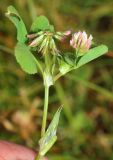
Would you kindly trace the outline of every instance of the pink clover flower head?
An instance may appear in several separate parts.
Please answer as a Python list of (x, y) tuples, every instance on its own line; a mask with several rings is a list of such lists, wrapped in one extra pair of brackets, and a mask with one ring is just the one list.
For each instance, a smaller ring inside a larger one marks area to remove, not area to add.
[(77, 52), (81, 54), (79, 55), (82, 55), (87, 52), (90, 48), (92, 44), (92, 40), (93, 38), (91, 34), (88, 38), (88, 36), (85, 31), (81, 32), (80, 30), (79, 32), (75, 33), (72, 35), (72, 39), (70, 41), (70, 45), (75, 49), (76, 49)]

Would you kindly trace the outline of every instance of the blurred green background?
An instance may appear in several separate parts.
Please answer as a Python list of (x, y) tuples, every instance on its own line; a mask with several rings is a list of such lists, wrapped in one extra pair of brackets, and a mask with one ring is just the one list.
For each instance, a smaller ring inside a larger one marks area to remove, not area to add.
[(12, 23), (5, 17), (6, 8), (10, 5), (14, 5), (19, 12), (25, 23), (28, 29), (36, 15), (40, 15), (42, 14), (46, 15), (55, 26), (56, 30), (60, 30), (64, 31), (70, 29), (77, 31), (80, 30), (84, 30), (93, 35), (94, 41), (100, 44), (102, 43), (108, 45), (109, 51), (106, 55), (90, 63), (79, 69), (68, 74), (58, 82), (57, 81), (56, 86), (51, 88), (48, 119), (48, 125), (51, 120), (55, 112), (62, 103), (64, 107), (60, 120), (58, 132), (58, 140), (56, 144), (49, 153), (48, 156), (50, 160), (113, 160), (113, 0), (0, 0), (0, 139), (8, 140), (28, 146), (38, 150), (38, 141), (40, 137), (40, 131), (42, 119), (43, 99), (44, 90), (42, 80), (38, 75), (31, 76), (24, 73), (16, 61), (14, 55), (14, 47), (16, 43), (16, 30)]

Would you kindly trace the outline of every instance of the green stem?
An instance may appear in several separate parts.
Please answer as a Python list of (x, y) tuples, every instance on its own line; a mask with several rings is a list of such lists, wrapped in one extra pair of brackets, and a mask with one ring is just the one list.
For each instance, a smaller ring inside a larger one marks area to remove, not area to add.
[(59, 73), (55, 76), (54, 81), (55, 83), (59, 78), (63, 76), (61, 73)]
[(45, 86), (45, 95), (44, 108), (43, 118), (42, 125), (41, 133), (41, 137), (43, 137), (44, 133), (45, 135), (46, 125), (47, 118), (48, 106), (49, 92), (49, 87), (47, 86)]
[[(48, 111), (48, 106), (49, 92), (49, 87), (45, 85), (45, 94), (44, 107), (43, 118), (42, 123), (41, 136), (42, 138), (44, 136), (46, 129), (47, 113)], [(39, 154), (38, 153), (35, 159), (36, 160), (42, 160), (43, 157)]]

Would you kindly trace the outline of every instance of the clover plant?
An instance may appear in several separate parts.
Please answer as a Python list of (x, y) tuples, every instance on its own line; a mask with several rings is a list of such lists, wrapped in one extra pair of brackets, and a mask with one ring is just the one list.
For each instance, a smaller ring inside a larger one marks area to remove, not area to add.
[[(85, 31), (80, 31), (75, 33), (69, 30), (64, 32), (59, 31), (55, 31), (54, 26), (50, 24), (49, 20), (43, 15), (37, 17), (31, 25), (29, 31), (27, 31), (26, 27), (21, 17), (18, 12), (13, 6), (9, 6), (7, 10), (6, 16), (13, 22), (16, 27), (17, 31), (17, 43), (14, 50), (16, 59), (23, 71), (29, 74), (41, 74), (45, 90), (45, 95), (44, 106), (43, 117), (42, 122), (41, 137), (39, 141), (39, 151), (36, 157), (36, 160), (41, 160), (50, 149), (57, 140), (57, 135), (56, 135), (59, 118), (62, 107), (59, 108), (55, 114), (48, 128), (46, 129), (47, 114), (48, 110), (49, 92), (49, 88), (53, 85), (55, 85), (55, 83), (60, 77), (73, 70), (77, 69), (82, 66), (91, 61), (105, 54), (108, 50), (107, 46), (103, 45), (95, 46), (92, 35), (88, 36)], [(65, 41), (68, 41), (68, 49), (64, 54), (62, 47), (65, 43)]]

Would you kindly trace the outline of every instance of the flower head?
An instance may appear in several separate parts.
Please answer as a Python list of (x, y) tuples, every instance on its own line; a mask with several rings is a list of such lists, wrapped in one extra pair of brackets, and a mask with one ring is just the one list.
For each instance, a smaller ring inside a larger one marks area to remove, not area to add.
[(54, 54), (58, 54), (59, 52), (56, 46), (55, 40), (58, 39), (56, 40), (62, 41), (68, 36), (71, 34), (71, 31), (61, 32), (56, 32), (44, 31), (40, 31), (40, 32), (33, 34), (31, 34), (27, 35), (27, 37), (30, 41), (30, 42), (29, 46), (32, 47), (37, 47), (38, 52), (42, 52), (43, 54), (43, 55), (49, 52), (50, 53)]
[(81, 32), (81, 31), (78, 32), (73, 34), (71, 41), (70, 39), (70, 44), (75, 50), (76, 48), (76, 52), (79, 53), (80, 56), (87, 52), (90, 48), (92, 44), (92, 40), (93, 38), (91, 34), (88, 38), (88, 36), (85, 31)]
[(39, 32), (35, 34), (27, 35), (28, 39), (29, 37), (30, 42), (29, 46), (35, 48), (33, 47), (37, 47), (37, 51), (43, 53), (43, 55), (49, 52), (53, 54), (57, 54), (58, 51), (54, 40), (54, 34), (52, 32), (46, 31), (43, 31)]

